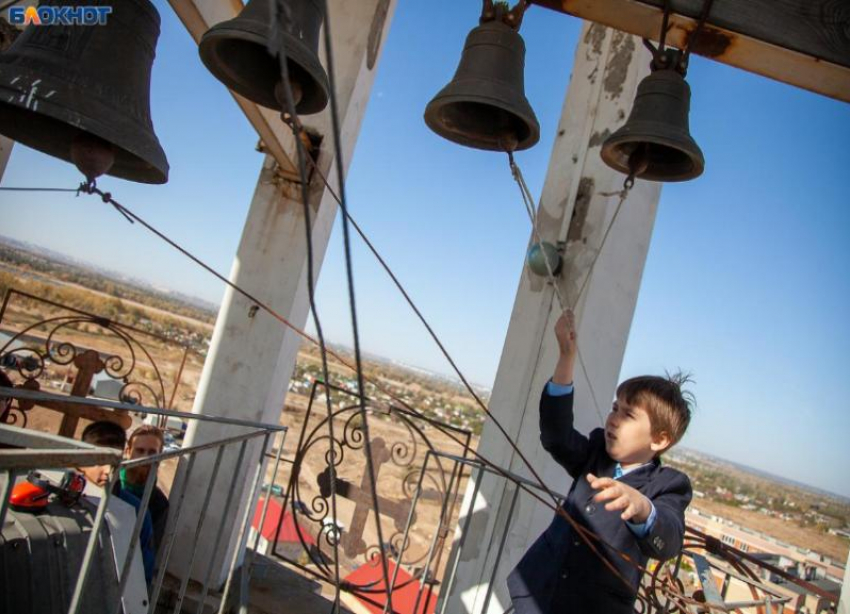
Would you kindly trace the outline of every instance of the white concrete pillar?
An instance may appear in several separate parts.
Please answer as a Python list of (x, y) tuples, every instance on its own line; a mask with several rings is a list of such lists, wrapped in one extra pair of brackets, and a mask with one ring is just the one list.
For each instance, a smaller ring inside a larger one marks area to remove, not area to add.
[(0, 180), (2, 180), (8, 161), (11, 155), (12, 149), (14, 144), (13, 140), (3, 135), (0, 135)]
[(850, 614), (850, 553), (848, 553), (848, 559), (845, 567), (845, 571), (840, 598), (837, 610), (837, 614)]
[[(214, 330), (209, 354), (203, 370), (192, 412), (278, 424), (301, 338), (265, 312), (254, 310), (251, 301), (228, 288)], [(300, 186), (276, 176), (274, 160), (267, 156), (262, 168), (231, 274), (230, 279), (303, 330), (308, 313), (306, 242)], [(385, 36), (395, 8), (395, 0), (360, 0), (356, 3), (343, 0), (329, 1), (344, 162), (349, 164), (375, 76), (378, 44)], [(235, 449), (224, 458), (217, 483), (221, 484), (209, 508), (190, 578), (202, 581), (208, 562), (213, 560), (213, 586), (222, 584), (237, 540), (251, 477), (256, 467), (259, 449), (255, 446), (237, 476), (237, 488), (230, 494), (224, 486), (234, 474), (237, 454)], [(206, 453), (198, 458), (191, 478), (168, 571), (182, 577), (186, 572), (193, 538), (212, 469), (214, 454)], [(311, 185), (312, 227), (315, 273), (320, 269), (338, 206), (317, 176)], [(323, 136), (319, 165), (337, 192), (330, 107), (320, 115), (302, 118), (303, 123)], [(194, 423), (188, 430), (184, 446), (204, 443), (242, 430)], [(213, 544), (228, 495), (235, 499), (223, 529), (228, 548), (214, 557)], [(385, 20), (375, 19), (376, 10), (387, 9)], [(374, 22), (377, 28), (370, 37)]]
[[(623, 124), (630, 110), (639, 80), (647, 74), (650, 57), (638, 38), (597, 25), (585, 24), (575, 56), (572, 75), (551, 157), (538, 214), (542, 239), (566, 242), (565, 265), (559, 279), (561, 292), (568, 303), (575, 303), (580, 288), (598, 252), (603, 235), (615, 211), (624, 176), (609, 169), (600, 159), (600, 146), (605, 137)], [(660, 195), (660, 184), (637, 181), (619, 214), (577, 306), (580, 351), (590, 382), (580, 366), (576, 366), (576, 427), (586, 432), (602, 423), (616, 387)], [(522, 275), (490, 403), (491, 410), (552, 490), (566, 494), (571, 478), (539, 446), (538, 403), (542, 387), (552, 374), (558, 353), (552, 328), (560, 312), (552, 287), (525, 268)], [(524, 493), (520, 495), (511, 518), (507, 519), (514, 491), (502, 478), (486, 477), (474, 505), (468, 488), (460, 525), (471, 508), (473, 517), (460, 560), (458, 575), (446, 611), (454, 613), (502, 613), (510, 604), (505, 584), (506, 576), (551, 519), (553, 511)], [(526, 477), (532, 476), (491, 422), (486, 423), (478, 449), (489, 460)], [(499, 550), (506, 520), (510, 523), (503, 551)], [(487, 589), (493, 579), (494, 592), (485, 610)]]

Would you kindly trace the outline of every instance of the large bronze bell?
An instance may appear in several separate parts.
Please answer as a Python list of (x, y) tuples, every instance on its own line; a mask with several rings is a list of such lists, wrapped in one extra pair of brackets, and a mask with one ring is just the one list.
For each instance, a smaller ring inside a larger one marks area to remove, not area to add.
[(516, 30), (498, 19), (485, 22), (472, 30), (467, 38), (461, 59), (453, 79), (427, 105), (424, 116), (426, 124), (440, 136), (459, 144), (483, 150), (508, 151), (528, 149), (538, 142), (540, 129), (536, 116), (524, 94), (525, 43)]
[[(133, 181), (158, 184), (167, 182), (169, 165), (153, 129), (150, 113), (150, 78), (160, 26), (159, 14), (149, 0), (125, 0), (109, 3), (93, 0), (91, 4), (101, 4), (113, 8), (105, 26), (69, 25), (30, 25), (0, 57), (0, 132), (18, 142), (53, 156), (76, 163), (91, 181), (102, 172)], [(46, 0), (40, 5), (68, 5), (65, 0)]]
[(690, 180), (702, 174), (705, 162), (702, 152), (690, 134), (689, 127), (690, 88), (681, 73), (673, 68), (657, 69), (642, 80), (638, 87), (632, 110), (625, 124), (606, 139), (601, 148), (601, 156), (607, 165), (623, 173), (647, 180), (669, 182)]
[[(285, 100), (279, 85), (282, 77), (279, 57), (268, 52), (271, 33), (272, 0), (250, 0), (236, 18), (217, 24), (204, 34), (199, 44), (200, 57), (210, 71), (231, 90), (262, 106), (282, 111)], [(320, 0), (286, 0), (281, 10), (289, 11), (284, 20), (286, 27), (281, 36), (287, 60), (287, 67), (298, 114), (306, 115), (321, 112), (329, 101), (328, 77), (318, 59), (318, 46), (320, 29), (324, 20), (324, 3)]]

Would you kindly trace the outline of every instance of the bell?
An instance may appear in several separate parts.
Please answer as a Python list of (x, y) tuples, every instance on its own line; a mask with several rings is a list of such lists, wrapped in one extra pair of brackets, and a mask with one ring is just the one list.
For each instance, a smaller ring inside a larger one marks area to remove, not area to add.
[[(281, 86), (281, 68), (278, 56), (269, 53), (269, 42), (271, 35), (272, 0), (250, 0), (236, 18), (217, 24), (204, 34), (199, 44), (199, 50), (202, 61), (215, 77), (236, 93), (262, 106), (282, 112), (285, 102)], [(298, 113), (304, 115), (318, 113), (326, 107), (329, 99), (328, 78), (318, 58), (319, 33), (324, 19), (324, 3), (320, 0), (286, 0), (280, 9), (288, 12), (285, 19), (286, 29), (281, 36), (287, 60), (287, 68)]]
[(461, 59), (453, 79), (427, 105), (424, 116), (426, 124), (439, 135), (453, 142), (478, 149), (498, 151), (511, 151), (531, 148), (539, 139), (539, 123), (524, 93), (525, 44), (517, 31), (499, 20), (484, 22), (471, 31), (467, 38)]
[(703, 154), (689, 132), (690, 88), (682, 75), (674, 68), (656, 70), (642, 80), (638, 87), (632, 110), (625, 124), (606, 139), (601, 148), (602, 159), (610, 167), (623, 173), (647, 180), (670, 182), (690, 180), (701, 175), (705, 164)]
[(548, 242), (544, 241), (539, 243), (535, 242), (527, 252), (527, 263), (530, 270), (537, 275), (543, 277), (548, 277), (550, 269), (554, 277), (560, 273), (563, 263), (561, 255), (556, 246)]
[[(167, 182), (169, 165), (153, 129), (150, 113), (150, 78), (160, 26), (159, 14), (149, 0), (126, 0), (107, 4), (112, 8), (105, 25), (30, 25), (0, 57), (0, 132), (18, 142), (53, 156), (76, 163), (90, 181), (103, 172), (136, 182), (160, 184)], [(66, 0), (47, 0), (39, 6), (67, 6)]]

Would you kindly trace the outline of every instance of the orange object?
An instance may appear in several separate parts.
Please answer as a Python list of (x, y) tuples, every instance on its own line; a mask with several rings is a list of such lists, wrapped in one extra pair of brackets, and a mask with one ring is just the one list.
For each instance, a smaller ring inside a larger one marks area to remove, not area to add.
[(48, 503), (49, 491), (44, 488), (29, 481), (22, 481), (14, 486), (9, 501), (11, 508), (17, 511), (32, 512), (38, 512), (44, 510)]

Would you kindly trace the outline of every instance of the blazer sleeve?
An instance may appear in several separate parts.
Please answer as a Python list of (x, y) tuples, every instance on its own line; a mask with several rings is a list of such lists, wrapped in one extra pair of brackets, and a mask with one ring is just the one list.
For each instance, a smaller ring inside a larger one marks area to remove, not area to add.
[(550, 396), (544, 386), (540, 404), (540, 436), (542, 447), (574, 478), (578, 478), (581, 474), (589, 459), (590, 449), (589, 439), (573, 428), (574, 415), (573, 410), (574, 393), (558, 396)]
[(649, 532), (637, 541), (642, 552), (649, 557), (661, 560), (666, 560), (677, 556), (682, 547), (685, 527), (684, 513), (692, 498), (692, 488), (688, 477), (683, 473), (670, 469), (666, 469), (665, 484), (662, 490), (650, 498), (656, 510), (656, 519)]

